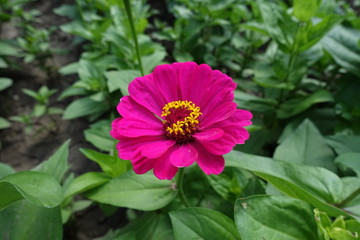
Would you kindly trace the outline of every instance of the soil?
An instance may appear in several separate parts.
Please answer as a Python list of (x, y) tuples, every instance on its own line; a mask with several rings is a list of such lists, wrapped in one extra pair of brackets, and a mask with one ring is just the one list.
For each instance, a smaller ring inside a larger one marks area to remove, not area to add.
[[(98, 171), (97, 165), (86, 158), (79, 152), (79, 148), (93, 148), (90, 144), (86, 142), (82, 133), (88, 126), (87, 120), (80, 118), (68, 121), (63, 120), (61, 115), (48, 115), (32, 119), (32, 130), (26, 130), (25, 124), (13, 121), (11, 127), (0, 131), (0, 162), (8, 164), (18, 171), (30, 170), (41, 162), (47, 159), (55, 152), (58, 147), (68, 139), (71, 139), (69, 157), (70, 171), (78, 175), (90, 171)], [(0, 76), (13, 79), (13, 85), (9, 88), (0, 92), (0, 116), (7, 119), (12, 116), (17, 116), (31, 113), (36, 101), (22, 92), (23, 87), (36, 91), (45, 84), (49, 89), (58, 89), (57, 93), (50, 98), (50, 106), (64, 109), (73, 99), (68, 99), (61, 101), (56, 100), (63, 90), (77, 80), (77, 75), (61, 76), (55, 71), (48, 75), (34, 63), (24, 64), (21, 59), (14, 59), (19, 65), (18, 69), (7, 70), (6, 72), (0, 71)], [(54, 14), (52, 10), (66, 3), (75, 4), (70, 0), (39, 0), (25, 6), (25, 10), (38, 9), (41, 13), (39, 17), (41, 21), (36, 24), (36, 28), (48, 28), (52, 26), (58, 27), (51, 35), (50, 44), (52, 48), (66, 50), (66, 54), (54, 54), (49, 65), (59, 68), (69, 63), (78, 61), (81, 51), (81, 46), (72, 45), (73, 37), (59, 30), (58, 26), (69, 21), (69, 19)], [(87, 240), (102, 236), (110, 229), (114, 229), (126, 225), (125, 209), (120, 209), (109, 217), (105, 216), (98, 206), (94, 205), (85, 210), (75, 214), (68, 224), (64, 225), (64, 240)], [(14, 39), (20, 34), (13, 21), (3, 25), (0, 34), (0, 39)]]

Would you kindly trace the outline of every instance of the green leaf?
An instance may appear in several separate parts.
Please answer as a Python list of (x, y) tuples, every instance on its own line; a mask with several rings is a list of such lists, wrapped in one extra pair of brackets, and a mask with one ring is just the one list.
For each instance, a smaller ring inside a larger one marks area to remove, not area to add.
[(1, 55), (14, 56), (18, 56), (19, 54), (19, 53), (18, 49), (13, 46), (10, 44), (3, 41), (0, 41), (0, 57)]
[(141, 57), (144, 68), (144, 74), (149, 74), (156, 66), (161, 64), (163, 60), (166, 55), (166, 52), (162, 49), (156, 49), (153, 54)]
[(342, 199), (339, 195), (343, 190), (342, 182), (337, 175), (323, 168), (293, 164), (268, 158), (233, 151), (229, 154), (225, 155), (227, 166), (238, 167), (251, 171), (256, 175), (264, 179), (273, 185), (282, 192), (292, 197), (300, 199), (309, 203), (332, 216), (338, 216), (340, 215), (349, 216), (349, 214), (331, 205), (338, 202)]
[(64, 112), (63, 118), (66, 120), (72, 119), (89, 115), (102, 113), (108, 110), (109, 109), (109, 105), (104, 102), (100, 102), (92, 100), (91, 97), (85, 97), (80, 99), (76, 100), (69, 105), (67, 107)]
[(3, 163), (0, 162), (0, 178), (5, 177), (3, 176), (9, 175), (15, 173), (15, 171), (10, 165)]
[(320, 90), (310, 95), (298, 98), (293, 98), (290, 100), (281, 104), (279, 109), (277, 110), (277, 114), (278, 118), (288, 118), (304, 111), (310, 107), (318, 103), (331, 102), (335, 101), (334, 100), (330, 92), (329, 92), (325, 90)]
[(329, 236), (330, 236), (332, 240), (350, 240), (359, 239), (357, 234), (353, 234), (353, 233), (345, 229), (339, 228), (332, 228), (330, 231)]
[(5, 58), (0, 57), (0, 68), (8, 68), (8, 63), (3, 59)]
[(112, 177), (115, 177), (127, 171), (127, 168), (129, 161), (120, 160), (118, 157), (113, 156), (106, 154), (100, 153), (96, 151), (89, 149), (85, 149), (81, 148), (80, 151), (88, 158), (93, 161), (94, 161), (99, 164), (99, 165), (103, 171), (104, 172)]
[(321, 2), (321, 0), (294, 0), (293, 5), (293, 9), (294, 9), (293, 13), (295, 17), (296, 17), (301, 21), (307, 22), (311, 20), (311, 19), (315, 14), (319, 7)]
[(246, 190), (257, 191), (257, 186), (253, 179), (248, 176), (245, 176), (244, 171), (240, 171), (236, 168), (232, 168), (228, 167), (221, 174), (217, 175), (208, 175), (206, 176), (214, 190), (223, 198), (233, 203), (236, 199), (240, 197), (244, 194)]
[(310, 239), (314, 240), (319, 239), (317, 235), (317, 227), (313, 215), (311, 206), (305, 202), (297, 199), (293, 199), (285, 196), (254, 196), (243, 199), (238, 199), (235, 204), (235, 211), (234, 216), (236, 225), (239, 233), (242, 239), (266, 239), (271, 236), (271, 239), (299, 240)]
[[(312, 22), (308, 22), (307, 25), (300, 25), (300, 27), (296, 36), (296, 43), (298, 51), (298, 52), (302, 52), (309, 49), (317, 43), (336, 25), (340, 23), (343, 19), (341, 16), (333, 14), (328, 14), (319, 22), (314, 25), (313, 24)], [(322, 52), (322, 47), (321, 50)]]
[(115, 144), (115, 140), (111, 137), (109, 133), (110, 131), (111, 122), (107, 120), (101, 120), (91, 125), (89, 129), (84, 130), (85, 139), (96, 147), (104, 151), (109, 152), (114, 148)]
[(154, 212), (148, 212), (132, 221), (125, 227), (116, 231), (115, 233), (110, 233), (105, 236), (106, 237), (100, 240), (127, 240), (131, 239), (135, 240), (135, 239), (158, 240), (170, 240), (174, 239), (174, 237), (169, 217), (165, 214)]
[(49, 209), (47, 208), (38, 207), (26, 201), (18, 201), (5, 209), (0, 211), (0, 239), (23, 240), (62, 240), (62, 224), (60, 211), (59, 207)]
[(11, 86), (13, 83), (12, 79), (3, 77), (0, 77), (0, 91), (1, 91)]
[(356, 173), (359, 178), (360, 176), (360, 153), (354, 152), (348, 152), (346, 153), (340, 154), (335, 160), (336, 163), (342, 166), (352, 170)]
[(11, 123), (5, 119), (1, 117), (0, 118), (0, 129), (4, 129), (7, 128), (11, 126)]
[(298, 27), (298, 23), (292, 20), (291, 18), (282, 7), (282, 5), (267, 1), (261, 0), (257, 0), (257, 6), (258, 6), (264, 23), (266, 27), (267, 32), (271, 37), (279, 46), (283, 51), (290, 52), (292, 49), (293, 44), (295, 35)]
[(177, 192), (174, 186), (174, 181), (159, 180), (151, 172), (141, 175), (137, 175), (131, 169), (130, 171), (116, 178), (111, 179), (109, 182), (101, 186), (86, 193), (85, 196), (95, 201), (121, 207), (127, 207), (146, 211), (155, 210), (163, 207), (166, 205), (176, 196)]
[(59, 70), (59, 73), (63, 75), (68, 75), (77, 73), (77, 71), (79, 67), (79, 62), (73, 62), (61, 67)]
[(50, 158), (42, 163), (37, 167), (36, 166), (35, 170), (46, 173), (54, 177), (60, 182), (65, 174), (69, 167), (68, 164), (69, 148), (70, 140), (67, 140), (66, 142), (62, 144)]
[(316, 127), (311, 121), (306, 119), (303, 123), (276, 148), (273, 158), (279, 160), (310, 165), (315, 166), (323, 167), (336, 172), (336, 167), (333, 161), (335, 157), (331, 149), (327, 145), (325, 140), (319, 131)]
[(201, 239), (224, 239), (228, 240), (233, 239), (240, 239), (235, 226), (234, 222), (226, 216), (221, 213), (211, 209), (202, 208), (196, 207), (198, 208), (189, 208), (173, 211), (169, 213), (173, 227), (176, 240)]
[(360, 136), (356, 136), (338, 135), (334, 135), (336, 136), (331, 136), (327, 138), (327, 141), (330, 146), (336, 151), (336, 153), (340, 155), (340, 154), (348, 152), (356, 152), (360, 153), (360, 147), (359, 149), (360, 143)]
[(241, 91), (235, 91), (235, 102), (238, 104), (239, 108), (246, 109), (262, 113), (272, 113), (272, 115), (275, 111), (277, 102), (273, 99), (267, 98), (258, 97)]
[(108, 182), (111, 178), (104, 174), (99, 172), (88, 172), (84, 174), (79, 176), (72, 181), (70, 183), (66, 189), (65, 188), (64, 198), (68, 198), (76, 195), (77, 194), (84, 192), (104, 184), (104, 183)]
[(108, 87), (110, 92), (112, 92), (116, 90), (120, 90), (123, 95), (128, 95), (128, 87), (129, 83), (137, 77), (141, 76), (140, 72), (136, 70), (120, 70), (118, 71), (109, 71), (105, 72), (105, 75), (108, 81), (107, 82)]
[(0, 210), (4, 208), (13, 202), (21, 199), (25, 199), (35, 205), (41, 207), (52, 208), (57, 206), (61, 203), (63, 199), (63, 195), (61, 187), (55, 179), (51, 176), (42, 172), (24, 171), (8, 175), (0, 179), (0, 191), (2, 196), (0, 200)]
[(340, 25), (332, 29), (327, 36), (322, 39), (321, 43), (323, 46), (331, 55), (338, 64), (352, 73), (360, 77), (360, 48), (358, 44), (358, 41), (360, 37), (360, 31), (355, 29), (345, 27)]

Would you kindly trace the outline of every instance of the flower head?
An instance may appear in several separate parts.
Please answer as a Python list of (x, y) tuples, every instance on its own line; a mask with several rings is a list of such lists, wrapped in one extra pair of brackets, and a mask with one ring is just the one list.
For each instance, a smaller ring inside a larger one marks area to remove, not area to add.
[(198, 65), (192, 62), (168, 64), (157, 66), (151, 74), (137, 78), (129, 84), (129, 96), (123, 97), (116, 108), (121, 116), (112, 122), (112, 129), (110, 133), (115, 139), (119, 140), (117, 147), (120, 159), (131, 160), (135, 173), (143, 174), (153, 169), (155, 176), (161, 179), (172, 179), (177, 172), (178, 168), (187, 167), (196, 162), (206, 174), (218, 174), (222, 172), (225, 166), (223, 155), (231, 151), (236, 144), (242, 144), (250, 137), (244, 126), (251, 125), (252, 114), (247, 110), (236, 109), (236, 105), (233, 101), (236, 84), (231, 78), (217, 70), (213, 70), (206, 64)]

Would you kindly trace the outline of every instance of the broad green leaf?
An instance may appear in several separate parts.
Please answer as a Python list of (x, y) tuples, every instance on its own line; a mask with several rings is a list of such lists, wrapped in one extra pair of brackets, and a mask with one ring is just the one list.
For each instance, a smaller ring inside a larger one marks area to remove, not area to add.
[(79, 62), (73, 62), (61, 67), (59, 70), (59, 73), (63, 75), (66, 75), (73, 74), (77, 73), (77, 71), (79, 67)]
[(304, 111), (310, 107), (318, 103), (329, 102), (333, 102), (334, 100), (330, 92), (329, 92), (325, 90), (321, 90), (309, 95), (304, 97), (298, 98), (293, 98), (290, 100), (281, 104), (279, 109), (277, 111), (277, 116), (280, 118), (287, 118), (295, 115), (300, 113)]
[(319, 7), (321, 2), (321, 0), (294, 0), (293, 4), (293, 8), (294, 12), (293, 11), (294, 16), (298, 18), (301, 21), (307, 22), (311, 20), (311, 19), (315, 14)]
[(149, 212), (140, 217), (139, 217), (132, 221), (125, 227), (116, 231), (115, 233), (109, 233), (103, 238), (100, 240), (127, 240), (132, 239), (161, 240), (170, 240), (174, 239), (173, 231), (171, 225), (170, 220), (168, 216), (162, 213), (153, 212)]
[(131, 170), (130, 171), (116, 178), (111, 179), (109, 182), (86, 193), (85, 196), (95, 201), (120, 207), (124, 207), (147, 211), (159, 209), (165, 206), (176, 196), (177, 192), (173, 181), (160, 180), (155, 177), (152, 172), (140, 175), (136, 174)]
[(360, 178), (358, 177), (345, 177), (341, 179), (344, 187), (342, 193), (338, 193), (340, 194), (338, 195), (342, 197), (337, 205), (342, 208), (348, 213), (352, 215), (355, 219), (360, 222), (360, 197), (359, 193), (360, 189)]
[(3, 176), (9, 175), (15, 173), (15, 171), (10, 165), (3, 163), (0, 162), (0, 178), (5, 177)]
[(105, 112), (109, 109), (109, 105), (104, 102), (100, 102), (92, 100), (91, 97), (85, 97), (77, 100), (76, 100), (69, 105), (67, 107), (64, 112), (63, 118), (67, 120), (85, 116), (95, 114), (99, 114)]
[(315, 166), (323, 167), (336, 172), (336, 167), (334, 163), (334, 159), (335, 157), (331, 149), (327, 145), (325, 140), (319, 131), (314, 124), (310, 121), (306, 119), (301, 125), (278, 146), (275, 151), (273, 158), (279, 160), (310, 165)]
[(247, 109), (258, 112), (265, 113), (269, 113), (273, 114), (275, 111), (277, 102), (273, 99), (268, 98), (256, 97), (258, 96), (248, 94), (241, 91), (235, 91), (235, 102), (238, 104), (239, 108)]
[(63, 233), (62, 226), (61, 216), (59, 207), (53, 208), (50, 209), (36, 206), (26, 201), (22, 200), (15, 203), (5, 209), (0, 211), (0, 239), (23, 240), (61, 240), (63, 239), (62, 234)]
[(342, 26), (337, 26), (330, 31), (329, 34), (324, 37), (321, 41), (321, 43), (323, 46), (331, 55), (338, 64), (352, 73), (360, 77), (360, 48), (358, 43), (360, 36), (360, 31), (358, 30)]
[(28, 171), (24, 171), (8, 175), (0, 179), (0, 190), (1, 194), (0, 203), (0, 209), (4, 208), (13, 202), (22, 199), (24, 199), (37, 206), (51, 208), (58, 206), (62, 202), (63, 198), (63, 193), (61, 187), (58, 183), (55, 178), (47, 174), (40, 172)]
[(11, 86), (13, 83), (12, 79), (3, 77), (0, 77), (0, 91), (1, 91)]
[(37, 171), (40, 171), (48, 174), (54, 177), (60, 182), (65, 174), (69, 167), (68, 164), (69, 148), (70, 140), (67, 140), (66, 142), (62, 144), (50, 158), (42, 163), (37, 167), (36, 168)]
[(166, 52), (162, 49), (156, 49), (153, 54), (152, 54), (145, 56), (142, 57), (142, 61), (144, 68), (144, 73), (147, 74), (151, 73), (152, 71), (156, 66), (161, 64), (163, 60), (166, 55)]
[(0, 57), (0, 68), (8, 68), (8, 63), (3, 59), (5, 58)]
[(76, 6), (77, 5), (67, 4), (62, 4), (61, 6), (54, 9), (53, 12), (58, 15), (63, 16), (70, 17), (68, 18), (75, 19), (77, 17), (79, 17), (79, 12)]
[(234, 214), (235, 222), (239, 233), (243, 240), (260, 239), (266, 239), (271, 236), (271, 239), (302, 240), (309, 239), (315, 240), (319, 239), (317, 235), (317, 227), (313, 215), (311, 206), (306, 202), (284, 196), (263, 196), (259, 195), (243, 199), (238, 199), (235, 204), (235, 210)]
[(19, 56), (19, 50), (12, 45), (3, 41), (0, 41), (0, 57), (1, 55), (14, 56)]
[(7, 128), (11, 126), (11, 123), (5, 119), (1, 117), (0, 118), (0, 129), (4, 129)]
[(240, 197), (240, 195), (244, 189), (246, 184), (248, 183), (248, 179), (245, 178), (238, 169), (234, 168), (227, 168), (219, 175), (207, 175), (207, 178), (209, 181), (214, 190), (223, 198), (232, 202), (236, 200), (236, 198)]
[(224, 239), (228, 240), (233, 239), (241, 239), (239, 235), (236, 230), (234, 222), (226, 216), (221, 213), (214, 210), (205, 208), (194, 207), (190, 208), (182, 209), (170, 212), (170, 216), (176, 240), (201, 239)]
[(109, 133), (110, 131), (111, 122), (107, 120), (101, 120), (91, 125), (89, 129), (84, 130), (85, 139), (96, 147), (104, 151), (109, 152), (114, 148), (115, 144), (115, 140), (111, 137)]
[(120, 90), (123, 95), (128, 95), (128, 87), (129, 83), (137, 77), (141, 76), (140, 72), (136, 70), (120, 70), (116, 71), (109, 71), (105, 72), (105, 75), (107, 79), (107, 84), (110, 92), (112, 92), (116, 90)]
[(348, 152), (346, 153), (340, 154), (335, 160), (336, 163), (344, 167), (352, 170), (356, 173), (359, 178), (360, 176), (360, 153), (354, 152)]
[(98, 163), (102, 170), (104, 172), (112, 177), (115, 177), (127, 171), (127, 167), (129, 163), (129, 161), (125, 161), (120, 159), (117, 157), (111, 155), (100, 153), (94, 150), (81, 148), (80, 150), (86, 157), (95, 162)]
[(339, 202), (340, 198), (339, 193), (343, 192), (343, 187), (342, 182), (338, 176), (331, 172), (323, 168), (294, 164), (281, 161), (277, 161), (269, 158), (246, 154), (234, 151), (229, 154), (225, 155), (226, 161), (226, 165), (229, 166), (242, 168), (250, 171), (269, 182), (282, 192), (292, 197), (300, 199), (309, 203), (332, 216), (337, 216), (341, 215), (348, 216), (349, 214), (333, 206), (332, 204)]
[(336, 136), (331, 136), (327, 138), (327, 141), (330, 146), (335, 150), (338, 155), (348, 152), (356, 152), (360, 153), (360, 147), (359, 149), (360, 143), (360, 136), (356, 136), (338, 135), (334, 135)]
[(72, 181), (65, 190), (64, 197), (64, 198), (68, 198), (80, 193), (84, 192), (104, 184), (110, 180), (110, 177), (102, 173), (98, 172), (88, 172), (84, 174), (79, 176)]

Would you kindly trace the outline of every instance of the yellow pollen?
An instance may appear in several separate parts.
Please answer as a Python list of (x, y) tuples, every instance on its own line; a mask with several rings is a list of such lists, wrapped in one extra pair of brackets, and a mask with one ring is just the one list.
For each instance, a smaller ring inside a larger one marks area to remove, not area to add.
[(163, 107), (161, 116), (165, 118), (163, 122), (168, 137), (176, 140), (180, 143), (188, 142), (193, 140), (192, 135), (196, 132), (199, 122), (198, 117), (203, 114), (200, 111), (200, 107), (196, 106), (192, 101), (184, 101), (178, 100), (180, 101), (175, 101), (168, 103)]

